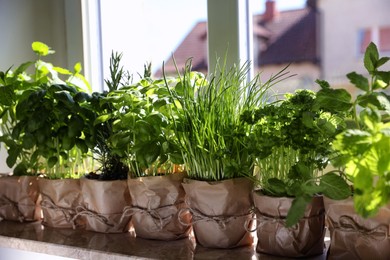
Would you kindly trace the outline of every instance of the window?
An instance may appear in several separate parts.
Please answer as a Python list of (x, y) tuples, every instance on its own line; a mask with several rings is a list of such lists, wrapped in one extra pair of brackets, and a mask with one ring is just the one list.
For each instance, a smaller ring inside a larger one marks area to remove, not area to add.
[(379, 47), (381, 51), (386, 52), (390, 52), (390, 26), (386, 26), (388, 27), (383, 27), (379, 29)]
[(382, 26), (380, 27), (376, 27), (360, 29), (358, 33), (358, 49), (360, 54), (364, 54), (366, 47), (370, 44), (368, 43), (373, 42), (377, 45), (380, 52), (390, 52), (390, 26)]

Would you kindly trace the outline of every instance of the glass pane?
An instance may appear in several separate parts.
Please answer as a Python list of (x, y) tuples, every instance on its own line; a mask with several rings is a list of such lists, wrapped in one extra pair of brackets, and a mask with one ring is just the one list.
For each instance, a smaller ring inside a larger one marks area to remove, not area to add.
[[(152, 62), (152, 73), (156, 73), (162, 66), (163, 62), (169, 59), (186, 36), (196, 25), (198, 21), (205, 21), (207, 16), (207, 11), (206, 0), (184, 0), (180, 1), (174, 0), (144, 0), (140, 1), (118, 0), (101, 0), (103, 54), (105, 74), (106, 79), (108, 77), (109, 59), (112, 51), (116, 51), (123, 54), (122, 60), (125, 69), (129, 70), (136, 78), (138, 74), (143, 74), (144, 66), (146, 62)], [(182, 55), (188, 58), (194, 54), (188, 50)]]
[(389, 52), (390, 50), (390, 26), (386, 26), (388, 27), (384, 27), (380, 28), (379, 33), (379, 47), (380, 51), (387, 52)]

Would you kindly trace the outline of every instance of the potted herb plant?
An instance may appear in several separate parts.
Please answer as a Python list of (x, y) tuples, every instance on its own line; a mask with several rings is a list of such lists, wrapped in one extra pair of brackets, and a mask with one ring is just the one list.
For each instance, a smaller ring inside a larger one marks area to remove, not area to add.
[(265, 99), (266, 88), (271, 85), (271, 81), (261, 85), (256, 77), (251, 83), (246, 82), (248, 64), (240, 68), (228, 69), (222, 66), (218, 68), (219, 72), (208, 80), (202, 74), (192, 71), (189, 63), (175, 88), (168, 88), (176, 106), (181, 108), (179, 113), (173, 117), (175, 133), (181, 149), (188, 177), (183, 180), (183, 186), (186, 193), (186, 206), (192, 217), (192, 224), (197, 243), (205, 247), (220, 248), (230, 248), (252, 244), (253, 240), (251, 234), (244, 227), (249, 224), (252, 217), (252, 205), (251, 194), (254, 184), (245, 176), (251, 176), (253, 172), (253, 166), (247, 146), (246, 129), (240, 121), (240, 115), (243, 111), (262, 104)]
[[(79, 224), (75, 218), (76, 212), (76, 208), (81, 206), (82, 201), (79, 177), (94, 166), (89, 159), (90, 155), (90, 151), (93, 146), (93, 142), (88, 138), (89, 132), (93, 127), (94, 115), (89, 113), (83, 107), (87, 102), (78, 100), (78, 96), (82, 93), (66, 85), (52, 85), (40, 95), (34, 91), (23, 105), (18, 107), (17, 111), (22, 115), (27, 115), (20, 117), (21, 135), (32, 134), (35, 151), (30, 160), (37, 160), (43, 169), (42, 174), (45, 178), (39, 180), (40, 191), (42, 196), (43, 224), (53, 227), (58, 227), (69, 228), (74, 227)], [(29, 125), (35, 120), (41, 120), (35, 129), (29, 129)], [(40, 137), (43, 133), (44, 137)]]
[[(7, 146), (8, 152), (7, 164), (11, 167), (17, 164), (14, 170), (15, 175), (30, 173), (37, 175), (43, 173), (52, 177), (59, 177), (58, 170), (69, 169), (68, 164), (81, 164), (71, 159), (80, 159), (88, 149), (83, 139), (79, 138), (83, 120), (72, 110), (77, 107), (70, 93), (75, 94), (81, 89), (75, 84), (90, 87), (80, 72), (81, 68), (80, 64), (76, 64), (74, 73), (59, 67), (55, 67), (50, 63), (44, 62), (41, 57), (54, 53), (46, 44), (39, 42), (34, 42), (31, 47), (38, 56), (37, 61), (24, 63), (14, 72), (9, 70), (1, 75), (4, 83), (5, 99), (8, 103), (2, 115), (2, 119), (7, 118), (3, 126), (4, 130), (1, 139)], [(58, 206), (54, 209), (55, 203), (51, 203), (47, 208), (47, 198), (44, 186), (40, 184), (43, 198), (42, 204), (44, 216), (48, 215), (48, 211), (61, 211), (65, 214), (64, 207)], [(66, 81), (62, 81), (57, 74), (65, 74), (69, 76)], [(43, 222), (49, 225), (57, 225), (56, 220), (47, 222), (45, 217)], [(36, 66), (34, 72), (30, 75), (27, 70), (32, 65)], [(71, 218), (66, 214), (68, 218), (63, 225), (68, 226)], [(67, 131), (67, 123), (75, 127)], [(71, 148), (77, 143), (77, 148)]]
[(254, 110), (245, 111), (241, 118), (245, 123), (251, 126), (249, 137), (252, 140), (248, 148), (255, 159), (258, 173), (254, 181), (259, 189), (253, 193), (254, 204), (256, 211), (258, 241), (256, 248), (256, 252), (288, 257), (307, 257), (322, 254), (324, 249), (325, 221), (325, 210), (321, 194), (336, 199), (343, 199), (349, 196), (350, 192), (347, 184), (342, 177), (334, 173), (324, 175), (320, 173), (327, 165), (333, 154), (331, 144), (337, 134), (344, 128), (343, 113), (334, 113), (325, 106), (321, 106), (317, 99), (316, 93), (308, 90), (299, 90), (292, 94), (286, 94), (284, 100), (276, 101)]
[(176, 165), (181, 163), (181, 153), (174, 141), (175, 137), (172, 129), (172, 124), (169, 120), (168, 113), (172, 107), (166, 87), (163, 79), (152, 80), (150, 76), (150, 63), (145, 69), (143, 78), (138, 82), (134, 84), (123, 85), (121, 88), (108, 94), (105, 101), (114, 107), (113, 112), (102, 117), (106, 120), (113, 120), (113, 134), (108, 140), (110, 146), (117, 155), (124, 159), (130, 170), (130, 177), (127, 181), (131, 198), (131, 204), (125, 208), (126, 215), (132, 216), (132, 223), (137, 237), (150, 239), (169, 240), (182, 238), (188, 236), (190, 229), (189, 225), (182, 225), (178, 220), (177, 214), (184, 204), (184, 191), (181, 184), (184, 174), (178, 173)]
[(333, 164), (341, 170), (351, 182), (353, 189), (353, 196), (346, 200), (340, 201), (325, 200), (325, 204), (327, 216), (327, 222), (330, 232), (331, 242), (328, 254), (330, 259), (388, 259), (390, 252), (389, 244), (390, 210), (390, 185), (389, 181), (390, 165), (389, 155), (390, 141), (390, 96), (385, 90), (389, 88), (390, 78), (390, 71), (383, 71), (379, 69), (389, 61), (390, 57), (380, 57), (376, 45), (370, 42), (364, 56), (364, 66), (367, 71), (366, 75), (359, 74), (354, 71), (346, 75), (358, 92), (355, 98), (351, 98), (350, 94), (345, 89), (332, 89), (325, 81), (322, 96), (323, 102), (334, 110), (347, 111), (351, 114), (348, 123), (348, 128), (338, 135), (333, 145), (339, 156), (333, 160)]
[(114, 133), (113, 128), (114, 121), (112, 115), (115, 111), (115, 107), (110, 103), (106, 101), (108, 95), (118, 89), (121, 84), (122, 80), (130, 80), (131, 78), (120, 66), (120, 61), (121, 55), (113, 53), (110, 60), (110, 66), (111, 78), (105, 82), (109, 90), (102, 93), (93, 93), (92, 98), (89, 103), (90, 108), (97, 116), (93, 123), (92, 135), (95, 141), (93, 151), (94, 157), (100, 166), (96, 169), (80, 179), (81, 190), (83, 203), (83, 207), (78, 207), (76, 216), (84, 221), (86, 230), (107, 233), (117, 233), (128, 232), (129, 226), (130, 216), (124, 213), (124, 208), (130, 204), (130, 197), (127, 184), (127, 179), (129, 170), (122, 157), (117, 153), (115, 153), (109, 141)]
[[(0, 219), (23, 221), (31, 221), (38, 220), (39, 216), (35, 213), (37, 210), (37, 201), (39, 193), (36, 172), (24, 170), (27, 155), (23, 154), (19, 160), (19, 167), (13, 168), (13, 176), (1, 175), (0, 182)], [(25, 75), (23, 74), (26, 64), (22, 64), (12, 73), (11, 68), (4, 72), (0, 72), (0, 142), (10, 145), (13, 145), (12, 132), (16, 122), (14, 110), (17, 104), (18, 96), (23, 89), (29, 87), (24, 87), (23, 85)], [(8, 157), (6, 162), (8, 166), (13, 166), (16, 162), (16, 156), (12, 157)]]

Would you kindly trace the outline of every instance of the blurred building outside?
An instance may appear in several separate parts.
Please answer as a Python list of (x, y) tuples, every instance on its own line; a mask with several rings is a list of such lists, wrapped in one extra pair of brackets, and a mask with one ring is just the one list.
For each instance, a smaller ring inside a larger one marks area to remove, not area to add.
[[(305, 7), (301, 9), (282, 11), (278, 11), (277, 0), (266, 0), (265, 13), (253, 15), (254, 61), (255, 72), (260, 73), (261, 80), (265, 81), (288, 65), (287, 71), (297, 75), (281, 83), (283, 92), (291, 92), (298, 88), (319, 89), (315, 83), (315, 79), (324, 79), (330, 82), (332, 86), (344, 87), (349, 84), (345, 75), (353, 70), (364, 74), (363, 55), (366, 47), (372, 41), (377, 44), (380, 54), (390, 56), (390, 20), (387, 13), (390, 9), (390, 0), (342, 0), (308, 0)], [(207, 73), (208, 68), (207, 37), (207, 22), (203, 21), (196, 24), (166, 62), (164, 70), (166, 74), (171, 75), (176, 73), (175, 63), (178, 68), (183, 68), (187, 60), (191, 57), (193, 70)], [(156, 71), (156, 76), (161, 76), (162, 70)]]

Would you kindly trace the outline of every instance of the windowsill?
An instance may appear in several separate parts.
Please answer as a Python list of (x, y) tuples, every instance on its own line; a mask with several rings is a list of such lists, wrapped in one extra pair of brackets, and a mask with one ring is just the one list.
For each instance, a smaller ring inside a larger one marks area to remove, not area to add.
[[(195, 246), (194, 237), (173, 241), (161, 241), (136, 238), (132, 232), (119, 234), (105, 234), (79, 230), (63, 229), (58, 229), (43, 227), (39, 222), (29, 223), (21, 223), (9, 221), (0, 221), (0, 246), (4, 248), (9, 248), (65, 257), (79, 259), (185, 259), (276, 259), (287, 259), (265, 255), (260, 255), (255, 252), (255, 245), (248, 247), (244, 247), (233, 249), (209, 249), (199, 246)], [(326, 251), (324, 254), (310, 259), (317, 260), (326, 259)]]

